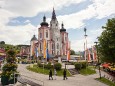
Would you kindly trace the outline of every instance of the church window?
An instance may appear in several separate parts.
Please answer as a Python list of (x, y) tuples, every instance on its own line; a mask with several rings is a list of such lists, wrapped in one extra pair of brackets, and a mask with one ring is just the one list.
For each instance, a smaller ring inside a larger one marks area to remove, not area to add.
[(65, 42), (67, 38), (65, 36)]
[(54, 54), (54, 51), (52, 49), (52, 54)]
[(57, 24), (56, 25), (57, 27)]
[(57, 42), (57, 49), (59, 49), (59, 44)]
[(54, 45), (52, 43), (52, 51), (54, 49)]
[(47, 43), (47, 50), (48, 48), (48, 41)]
[(42, 50), (41, 46), (41, 42), (40, 45), (40, 50)]
[(48, 38), (48, 30), (46, 30), (46, 38)]
[(58, 37), (57, 40), (58, 42)]
[(42, 38), (42, 33), (40, 33), (40, 38)]
[(59, 51), (57, 51), (57, 55), (59, 55)]

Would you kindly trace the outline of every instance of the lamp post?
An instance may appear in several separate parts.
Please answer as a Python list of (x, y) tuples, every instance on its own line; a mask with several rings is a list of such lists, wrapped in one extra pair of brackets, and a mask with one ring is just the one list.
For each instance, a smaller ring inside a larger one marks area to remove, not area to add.
[(98, 60), (99, 72), (100, 80), (101, 78), (101, 73), (99, 61), (98, 50), (98, 42), (93, 42), (96, 44), (97, 56)]
[(87, 31), (86, 27), (84, 28), (85, 36), (84, 34), (85, 39), (84, 46), (85, 56), (85, 60), (87, 60), (86, 55), (87, 43), (87, 36), (89, 35), (86, 35), (86, 31)]
[(87, 49), (87, 36), (89, 35), (86, 35), (86, 31), (87, 31), (86, 27), (84, 28), (85, 36), (84, 34), (85, 39), (84, 46), (85, 55), (86, 65), (86, 75), (87, 73), (87, 65), (88, 67), (87, 55), (86, 51)]

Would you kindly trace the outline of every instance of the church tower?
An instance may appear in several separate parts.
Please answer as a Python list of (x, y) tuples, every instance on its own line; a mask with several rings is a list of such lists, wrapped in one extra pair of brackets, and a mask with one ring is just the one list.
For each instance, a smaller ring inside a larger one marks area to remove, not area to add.
[(65, 27), (64, 29), (64, 24), (62, 22), (60, 31), (61, 37), (61, 55), (67, 55), (68, 45), (69, 41), (68, 36), (68, 32), (67, 34)]
[(33, 56), (34, 54), (35, 49), (35, 45), (37, 42), (38, 41), (35, 35), (34, 34), (30, 42), (31, 47), (30, 45), (30, 56)]
[(50, 28), (48, 26), (50, 25), (46, 22), (46, 18), (44, 14), (43, 21), (40, 25), (42, 26), (39, 28), (38, 29), (38, 42), (39, 46), (38, 46), (41, 54), (42, 52), (43, 54), (43, 44), (44, 40), (46, 40), (47, 48), (49, 51), (50, 49)]
[(60, 55), (60, 33), (58, 21), (56, 17), (55, 11), (53, 7), (52, 17), (50, 23), (51, 36), (51, 40), (53, 40), (52, 48), (53, 50), (53, 54), (56, 55)]

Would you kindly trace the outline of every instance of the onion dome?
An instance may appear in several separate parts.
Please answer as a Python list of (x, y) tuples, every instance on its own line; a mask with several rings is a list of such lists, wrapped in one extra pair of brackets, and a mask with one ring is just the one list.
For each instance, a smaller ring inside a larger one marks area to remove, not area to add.
[(32, 41), (37, 40), (36, 36), (34, 34), (31, 40)]
[(48, 26), (48, 23), (46, 22), (46, 18), (44, 14), (43, 21), (40, 25), (43, 26)]
[(62, 22), (60, 32), (66, 32), (66, 28), (65, 30), (64, 25)]

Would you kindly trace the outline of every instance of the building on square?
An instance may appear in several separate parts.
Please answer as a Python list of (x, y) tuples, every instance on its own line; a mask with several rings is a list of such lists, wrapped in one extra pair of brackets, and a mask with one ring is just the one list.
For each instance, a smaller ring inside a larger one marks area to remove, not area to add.
[[(55, 56), (66, 55), (67, 55), (68, 47), (69, 42), (68, 33), (64, 27), (64, 26), (63, 22), (61, 25), (59, 25), (58, 20), (56, 17), (56, 14), (54, 8), (53, 9), (51, 20), (49, 25), (46, 21), (46, 17), (44, 14), (43, 19), (43, 20), (40, 25), (41, 25), (38, 29), (38, 40), (35, 35), (33, 36), (30, 42), (31, 47), (30, 50), (30, 56), (31, 56), (35, 55), (36, 49), (36, 47), (39, 54), (42, 53), (43, 55), (44, 44), (44, 40), (46, 40), (46, 48), (48, 49), (48, 53)], [(58, 27), (61, 26), (61, 28)]]

